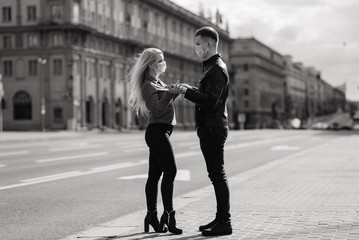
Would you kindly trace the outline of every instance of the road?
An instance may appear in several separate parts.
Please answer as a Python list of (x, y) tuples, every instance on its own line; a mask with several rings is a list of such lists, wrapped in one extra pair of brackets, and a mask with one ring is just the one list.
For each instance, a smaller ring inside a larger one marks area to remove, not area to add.
[[(95, 134), (80, 138), (61, 140), (10, 143), (0, 143), (0, 239), (27, 239), (58, 239), (125, 215), (145, 208), (144, 187), (146, 179), (148, 150), (144, 140), (144, 132), (104, 134)], [(232, 176), (247, 170), (252, 169), (272, 161), (313, 147), (333, 140), (339, 137), (352, 134), (349, 132), (295, 131), (273, 130), (258, 130), (254, 131), (230, 131), (225, 150), (225, 163), (228, 176)], [(175, 131), (171, 138), (176, 157), (178, 172), (175, 185), (175, 192), (176, 196), (207, 186), (209, 182), (195, 132), (191, 131)]]

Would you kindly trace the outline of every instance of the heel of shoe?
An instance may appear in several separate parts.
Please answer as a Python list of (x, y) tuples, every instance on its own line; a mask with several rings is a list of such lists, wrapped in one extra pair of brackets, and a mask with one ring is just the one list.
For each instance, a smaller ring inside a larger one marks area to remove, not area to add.
[(165, 211), (167, 214), (167, 221), (168, 231), (174, 234), (179, 235), (177, 234), (182, 234), (182, 229), (177, 228), (176, 223), (175, 215), (175, 211), (172, 211), (168, 213), (169, 212)]
[(144, 232), (148, 233), (149, 231), (149, 223), (145, 218), (144, 223)]
[(166, 216), (164, 212), (163, 215), (161, 217), (159, 225), (160, 230), (164, 231), (162, 232), (167, 232), (168, 228), (167, 230), (168, 224), (168, 218), (166, 217), (167, 215)]

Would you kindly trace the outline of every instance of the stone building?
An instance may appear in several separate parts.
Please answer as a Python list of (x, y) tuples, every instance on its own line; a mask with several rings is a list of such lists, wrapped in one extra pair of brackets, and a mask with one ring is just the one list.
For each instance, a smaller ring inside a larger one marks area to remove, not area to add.
[(303, 64), (299, 63), (294, 63), (291, 56), (288, 55), (284, 56), (285, 62), (285, 111), (286, 119), (298, 118), (302, 120), (306, 118), (306, 83)]
[(231, 62), (233, 71), (232, 82), (232, 93), (233, 98), (232, 103), (233, 115), (233, 120), (235, 124), (235, 128), (241, 128), (243, 127), (247, 129), (258, 128), (277, 127), (277, 124), (283, 120), (285, 111), (284, 99), (285, 85), (285, 74), (284, 76), (285, 64), (284, 57), (269, 47), (260, 42), (254, 38), (243, 39), (239, 38), (234, 40), (231, 52)]
[[(196, 29), (206, 25), (216, 28), (220, 35), (219, 51), (227, 63), (229, 61), (230, 39), (229, 32), (201, 17), (167, 0), (1, 0), (0, 5), (0, 73), (2, 73), (5, 91), (4, 130), (107, 128), (143, 128), (146, 124), (146, 120), (137, 116), (125, 108), (128, 96), (127, 87), (127, 75), (131, 66), (131, 61), (136, 54), (146, 47), (157, 47), (164, 51), (168, 69), (162, 78), (167, 84), (179, 81), (196, 85), (202, 69), (201, 63), (194, 53), (194, 34)], [(190, 127), (194, 126), (193, 104), (180, 97), (175, 103), (177, 117), (179, 127)]]
[(237, 129), (242, 128), (250, 129), (255, 128), (291, 128), (291, 119), (296, 118), (301, 120), (302, 127), (310, 127), (311, 123), (321, 116), (331, 114), (341, 109), (344, 109), (346, 104), (345, 93), (339, 89), (335, 88), (322, 79), (320, 72), (313, 67), (306, 67), (301, 63), (293, 62), (292, 57), (288, 55), (282, 55), (254, 38), (239, 38), (234, 40), (231, 51), (231, 59), (232, 79), (231, 85), (233, 124), (233, 127)]

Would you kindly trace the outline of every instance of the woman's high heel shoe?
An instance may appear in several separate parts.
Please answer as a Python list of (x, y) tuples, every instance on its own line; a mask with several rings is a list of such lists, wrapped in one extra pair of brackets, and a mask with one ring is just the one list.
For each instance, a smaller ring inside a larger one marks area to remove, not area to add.
[(157, 211), (153, 211), (153, 212), (148, 211), (146, 216), (144, 220), (144, 230), (145, 232), (149, 232), (149, 225), (151, 225), (155, 232), (159, 233), (163, 233), (167, 232), (167, 229), (162, 227), (160, 227), (160, 224), (157, 217)]
[(167, 212), (165, 209), (164, 212), (162, 216), (161, 215), (160, 226), (161, 229), (165, 227), (166, 224), (168, 228), (168, 231), (174, 234), (182, 234), (182, 229), (177, 228), (176, 226), (175, 211)]

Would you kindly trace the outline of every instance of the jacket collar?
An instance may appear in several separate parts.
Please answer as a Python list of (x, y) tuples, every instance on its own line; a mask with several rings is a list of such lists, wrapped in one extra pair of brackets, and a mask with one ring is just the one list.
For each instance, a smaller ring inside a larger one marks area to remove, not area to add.
[(145, 79), (150, 81), (154, 83), (158, 83), (160, 81), (158, 80), (149, 74), (147, 73), (145, 73)]
[(203, 62), (203, 69), (204, 71), (214, 64), (215, 63), (217, 59), (221, 58), (220, 54), (216, 53), (218, 54), (216, 54), (212, 56), (208, 59), (204, 61)]

